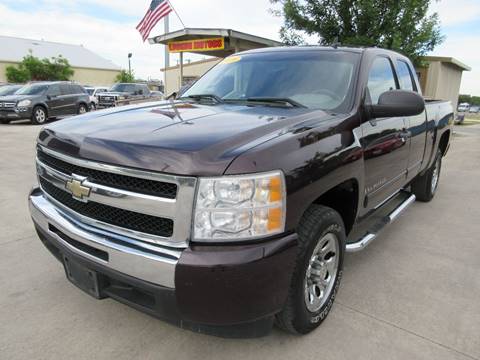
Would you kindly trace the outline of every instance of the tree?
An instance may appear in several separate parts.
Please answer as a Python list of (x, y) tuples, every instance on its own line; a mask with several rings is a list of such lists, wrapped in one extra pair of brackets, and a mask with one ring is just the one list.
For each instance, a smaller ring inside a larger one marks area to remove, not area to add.
[(469, 103), (470, 105), (479, 106), (480, 106), (480, 96), (474, 96), (462, 94), (460, 94), (458, 103)]
[(24, 57), (21, 63), (17, 66), (8, 66), (6, 69), (6, 74), (8, 82), (20, 83), (30, 81), (64, 81), (68, 80), (73, 76), (74, 72), (67, 59), (64, 58), (60, 55), (56, 57), (40, 59), (34, 56), (31, 53)]
[(30, 76), (29, 74), (24, 68), (12, 66), (8, 66), (7, 68), (6, 66), (6, 77), (8, 82), (13, 83), (24, 83), (29, 81), (30, 80)]
[(320, 43), (324, 45), (334, 44), (338, 42), (344, 45), (363, 46), (376, 46), (398, 51), (410, 57), (414, 63), (421, 64), (421, 57), (431, 51), (445, 39), (441, 34), (438, 14), (427, 15), (432, 0), (307, 0), (269, 0), (278, 7), (272, 10), (275, 15), (284, 17), (284, 24), (280, 31), (281, 39), (289, 45), (301, 44), (305, 42), (302, 33), (311, 36), (317, 36), (321, 39)]
[(125, 83), (131, 83), (135, 82), (135, 78), (133, 72), (131, 73), (126, 70), (121, 70), (121, 71), (116, 77), (116, 82)]

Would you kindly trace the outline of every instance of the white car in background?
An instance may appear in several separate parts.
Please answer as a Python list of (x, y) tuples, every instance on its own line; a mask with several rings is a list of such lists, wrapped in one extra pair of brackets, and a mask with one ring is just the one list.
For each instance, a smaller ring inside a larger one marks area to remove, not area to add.
[(457, 107), (458, 112), (468, 112), (470, 108), (470, 104), (466, 103), (461, 103), (458, 107), (458, 109)]
[(106, 92), (110, 89), (108, 87), (100, 86), (96, 87), (90, 86), (84, 86), (85, 90), (86, 90), (90, 97), (90, 106), (91, 110), (96, 110), (98, 106), (98, 98), (97, 96), (101, 93)]

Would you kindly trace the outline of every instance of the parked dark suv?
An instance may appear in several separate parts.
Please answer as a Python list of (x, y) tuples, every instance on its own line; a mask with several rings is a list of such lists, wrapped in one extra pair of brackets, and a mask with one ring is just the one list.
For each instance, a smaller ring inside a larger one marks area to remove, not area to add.
[(146, 84), (122, 83), (115, 83), (109, 91), (98, 95), (98, 100), (99, 102), (98, 107), (103, 108), (112, 107), (116, 106), (118, 101), (129, 99), (142, 99), (152, 97), (151, 91)]
[(25, 86), (13, 95), (0, 98), (0, 122), (5, 124), (15, 120), (27, 119), (31, 119), (32, 124), (43, 124), (50, 118), (59, 116), (86, 113), (88, 110), (89, 97), (82, 86), (71, 83), (65, 82), (36, 82)]

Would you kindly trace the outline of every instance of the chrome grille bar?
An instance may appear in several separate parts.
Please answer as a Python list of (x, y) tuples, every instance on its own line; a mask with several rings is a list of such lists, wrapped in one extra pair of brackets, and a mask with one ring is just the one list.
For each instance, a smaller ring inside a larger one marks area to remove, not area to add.
[[(144, 242), (176, 248), (185, 248), (190, 238), (191, 222), (196, 183), (196, 178), (169, 175), (121, 167), (74, 158), (40, 146), (41, 151), (66, 162), (76, 165), (101, 171), (157, 181), (175, 183), (178, 188), (176, 199), (170, 199), (128, 191), (94, 183), (86, 179), (82, 184), (90, 189), (90, 195), (84, 200), (94, 202), (125, 210), (147, 215), (174, 220), (173, 233), (171, 237), (164, 237), (148, 234), (102, 222), (79, 214), (52, 198), (46, 191), (42, 189), (51, 202), (64, 211), (68, 212), (75, 219), (89, 226), (115, 233)], [(45, 164), (37, 157), (37, 175), (56, 187), (65, 191), (67, 182), (72, 180), (72, 175), (63, 173)]]

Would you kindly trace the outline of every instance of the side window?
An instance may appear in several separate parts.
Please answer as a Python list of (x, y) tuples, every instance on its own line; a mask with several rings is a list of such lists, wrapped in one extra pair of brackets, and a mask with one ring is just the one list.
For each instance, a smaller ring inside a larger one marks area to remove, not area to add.
[(413, 81), (411, 72), (407, 63), (403, 61), (399, 60), (397, 62), (397, 73), (401, 89), (406, 90), (415, 91), (415, 87)]
[(377, 57), (374, 61), (370, 70), (368, 82), (367, 86), (370, 96), (371, 104), (378, 104), (378, 101), (381, 94), (387, 91), (396, 89), (396, 85), (395, 78), (393, 70), (392, 65), (389, 59), (384, 57)]
[(60, 84), (60, 90), (62, 95), (69, 95), (73, 93), (72, 88), (70, 85), (66, 84)]
[(143, 87), (142, 85), (144, 95), (146, 95), (150, 94), (150, 88), (149, 90), (148, 86), (144, 85)]
[(79, 95), (86, 94), (86, 91), (82, 86), (78, 85), (72, 85), (73, 93)]
[(48, 95), (53, 96), (59, 96), (61, 95), (60, 86), (55, 84), (56, 85), (50, 85), (48, 90), (47, 93)]

